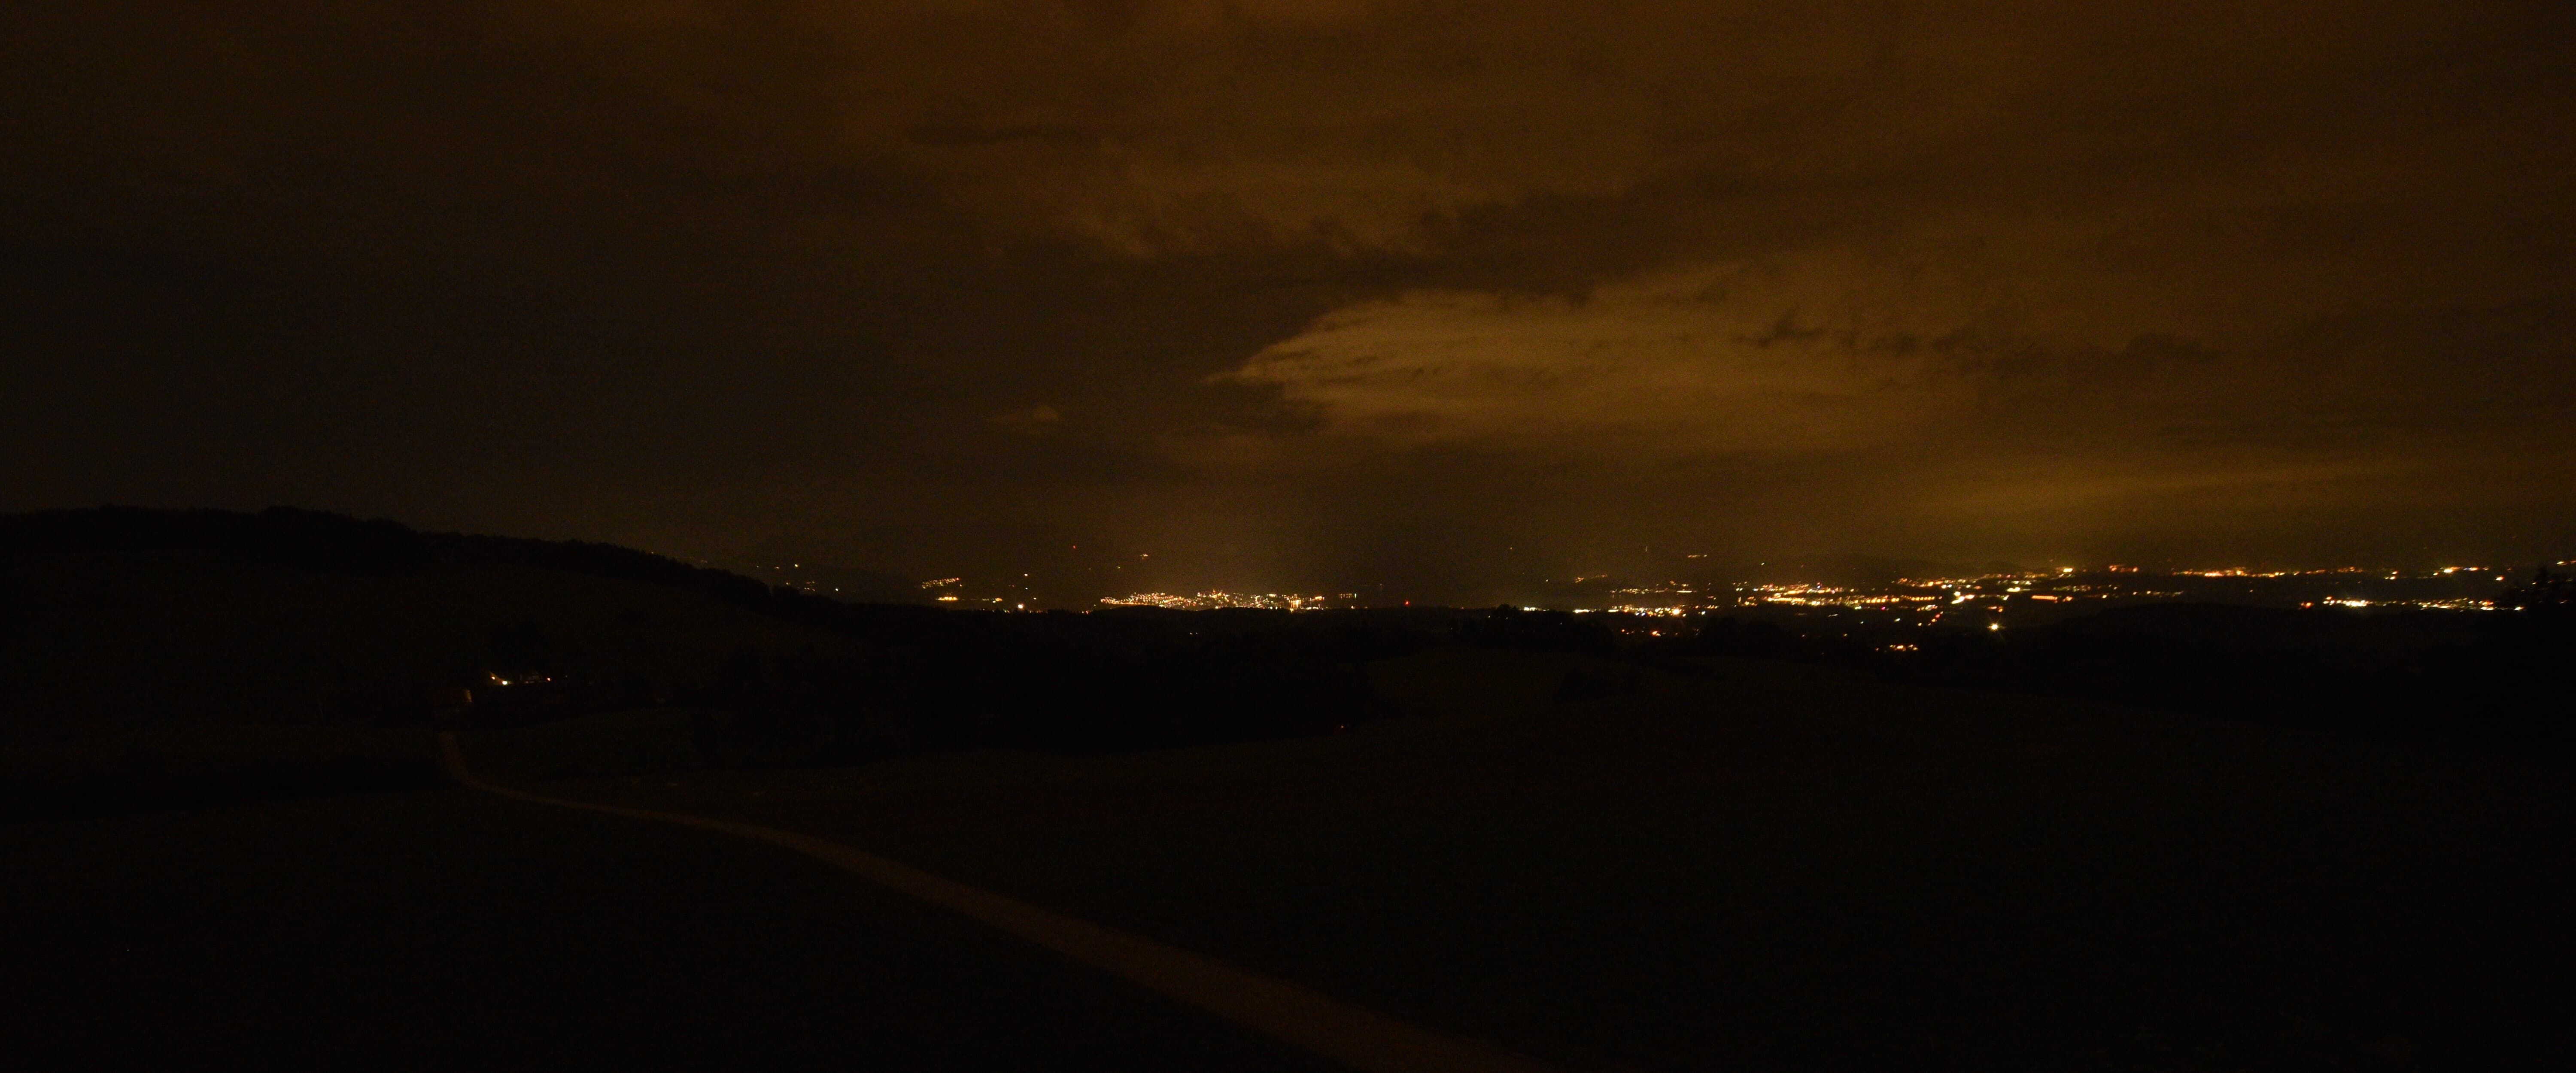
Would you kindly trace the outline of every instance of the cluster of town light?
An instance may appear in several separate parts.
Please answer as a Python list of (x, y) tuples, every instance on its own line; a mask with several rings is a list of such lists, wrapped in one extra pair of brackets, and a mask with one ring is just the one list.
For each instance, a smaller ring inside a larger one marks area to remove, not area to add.
[[(1811, 608), (1924, 614), (1937, 623), (1948, 610), (1964, 609), (2000, 613), (2014, 600), (2058, 605), (2090, 600), (2177, 598), (2187, 593), (2138, 587), (2125, 579), (2089, 582), (2072, 566), (2045, 570), (1924, 578), (1899, 578), (1880, 586), (1848, 587), (1812, 582), (1752, 583), (1696, 588), (1678, 581), (1609, 590), (1608, 596), (1630, 598), (1603, 606), (1570, 608), (1573, 612), (1672, 617), (1733, 607)], [(1210, 591), (1187, 594), (1144, 592), (1099, 600), (1103, 607), (1147, 607), (1174, 610), (1248, 609), (1302, 611), (1358, 607), (1359, 594), (1313, 595)], [(2355, 567), (2310, 570), (2176, 569), (2163, 573), (2166, 577), (2257, 580), (2342, 577), (2365, 581), (2490, 575), (2492, 567), (2448, 566), (2419, 573)], [(2495, 601), (2471, 597), (2370, 599), (2344, 594), (2301, 605), (2315, 607), (2480, 611), (2496, 609)], [(1028, 608), (1009, 597), (965, 597), (963, 578), (949, 577), (919, 582), (938, 602), (987, 604), (1005, 610)], [(2114, 565), (2095, 569), (2095, 576), (2149, 573), (2136, 566)], [(1572, 577), (1576, 583), (1606, 580), (1606, 574)], [(2496, 582), (2507, 581), (2504, 571), (2493, 573)]]
[[(1154, 592), (1102, 598), (1101, 604), (1118, 607), (1152, 607), (1176, 610), (1209, 610), (1235, 608), (1299, 611), (1324, 609), (1337, 599), (1323, 595), (1242, 594), (1208, 590), (1191, 596)], [(1341, 594), (1338, 599), (1346, 603), (1357, 599), (1357, 593)]]

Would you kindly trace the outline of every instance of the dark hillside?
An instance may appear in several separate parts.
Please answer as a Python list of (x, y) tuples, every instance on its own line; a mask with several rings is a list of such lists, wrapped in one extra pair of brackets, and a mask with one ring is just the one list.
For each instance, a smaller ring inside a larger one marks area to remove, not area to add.
[[(295, 777), (238, 778), (239, 750), (211, 747), (228, 728), (327, 728), (330, 745), (281, 767), (333, 767), (305, 782), (345, 788), (350, 728), (401, 734), (448, 726), (527, 742), (521, 770), (606, 773), (633, 762), (661, 767), (828, 765), (917, 748), (998, 745), (1076, 752), (1333, 732), (1371, 715), (1361, 662), (1420, 643), (1402, 626), (1286, 631), (1270, 620), (1235, 617), (1206, 632), (1187, 620), (1155, 615), (1016, 615), (850, 604), (611, 545), (416, 532), (395, 523), (284, 509), (248, 513), (108, 509), (0, 517), (0, 748), (13, 749), (13, 799), (96, 802), (186, 797), (170, 787), (287, 786)], [(571, 721), (577, 729), (520, 734), (518, 730)]]
[(2576, 723), (2568, 697), (2576, 668), (2576, 617), (2562, 611), (2564, 584), (2544, 576), (2534, 586), (2510, 594), (2505, 609), (2489, 612), (2286, 609), (2198, 603), (2156, 603), (2117, 608), (2028, 629), (1910, 629), (1863, 633), (1799, 633), (1765, 621), (1711, 615), (1648, 639), (1626, 638), (1630, 657), (1678, 670), (1716, 659), (1764, 659), (1840, 668), (1894, 682), (2104, 700), (2297, 728), (2520, 751), (2576, 754)]
[[(1384, 698), (1415, 716), (1343, 736), (1099, 757), (959, 753), (828, 771), (713, 772), (684, 778), (556, 783), (544, 792), (797, 829), (1544, 1058), (1567, 1070), (2176, 1070), (2561, 1069), (2576, 1058), (2576, 934), (2564, 909), (2576, 886), (2562, 849), (2576, 833), (2576, 789), (2551, 762), (2045, 697), (1898, 685), (1815, 665), (1713, 658), (1687, 677), (1564, 652), (1454, 646), (1370, 666)], [(1567, 695), (1579, 673), (1616, 681), (1615, 692)]]
[(205, 509), (178, 511), (104, 507), (0, 517), (0, 553), (189, 551), (218, 553), (308, 572), (361, 576), (417, 575), (439, 566), (524, 567), (697, 593), (754, 612), (793, 621), (847, 628), (897, 612), (884, 607), (867, 616), (840, 604), (722, 570), (694, 566), (654, 554), (608, 544), (415, 531), (399, 523), (282, 507), (249, 513)]
[(2576, 751), (2576, 725), (2569, 718), (2564, 685), (2576, 635), (2530, 614), (2430, 612), (2367, 613), (2180, 604), (2124, 608), (2007, 638), (1956, 635), (1927, 642), (1919, 656), (1892, 661), (1900, 678), (1965, 686), (2107, 699), (2300, 728), (2521, 750)]
[(400, 569), (345, 572), (221, 550), (163, 549), (13, 553), (5, 562), (8, 615), (4, 659), (11, 713), (4, 732), (10, 740), (37, 740), (206, 723), (424, 725), (441, 708), (514, 708), (522, 699), (580, 706), (648, 703), (714, 677), (734, 649), (851, 643), (836, 635), (751, 611), (705, 592), (527, 566), (472, 562), (415, 563)]

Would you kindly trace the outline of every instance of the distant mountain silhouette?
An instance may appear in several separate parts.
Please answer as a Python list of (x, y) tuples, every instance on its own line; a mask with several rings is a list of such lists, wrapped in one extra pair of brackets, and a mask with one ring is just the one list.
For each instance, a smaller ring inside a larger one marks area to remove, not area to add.
[[(307, 571), (360, 575), (416, 573), (435, 565), (528, 567), (704, 594), (756, 612), (818, 625), (851, 626), (858, 620), (836, 612), (827, 598), (733, 573), (611, 544), (416, 531), (398, 522), (286, 507), (247, 512), (208, 509), (166, 510), (110, 506), (0, 516), (0, 553), (189, 550), (229, 553)], [(870, 574), (869, 596), (893, 589), (893, 581)]]
[[(1884, 636), (1840, 624), (1806, 632), (1748, 615), (1666, 616), (1408, 608), (1300, 613), (1248, 610), (1021, 614), (853, 602), (608, 544), (421, 532), (394, 522), (283, 508), (254, 512), (104, 508), (0, 517), (0, 747), (51, 749), (57, 759), (0, 775), (1, 813), (418, 782), (417, 745), (433, 727), (518, 737), (525, 772), (611, 772), (627, 767), (827, 765), (922, 748), (993, 747), (1088, 752), (1332, 733), (1390, 712), (1374, 690), (1371, 663), (1441, 645), (1578, 656), (1605, 664), (1548, 686), (1559, 702), (1615, 696), (1640, 680), (1617, 664), (1723, 677), (1744, 663), (1829, 665), (1856, 674), (1970, 689), (2072, 695), (2321, 729), (2530, 749), (2576, 750), (2576, 725), (2562, 715), (2576, 587), (2553, 575), (2516, 591), (2522, 613), (2360, 613), (2188, 604), (2126, 606), (2029, 629), (1934, 628)], [(1846, 556), (1781, 565), (1806, 581), (1965, 572), (1939, 563)]]
[(1324, 628), (1280, 614), (1231, 616), (1020, 614), (853, 603), (609, 544), (418, 532), (397, 523), (285, 508), (248, 512), (104, 508), (0, 517), (0, 812), (70, 812), (340, 788), (417, 784), (427, 729), (513, 735), (543, 755), (525, 770), (604, 772), (632, 763), (687, 766), (833, 765), (910, 749), (983, 745), (1087, 751), (1323, 733), (1369, 717), (1364, 661), (1430, 642), (1399, 626)]

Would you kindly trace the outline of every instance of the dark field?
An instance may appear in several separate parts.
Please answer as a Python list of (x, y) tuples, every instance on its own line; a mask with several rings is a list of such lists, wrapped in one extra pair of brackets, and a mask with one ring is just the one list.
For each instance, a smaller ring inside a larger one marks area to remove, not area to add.
[(2576, 0), (1573, 2), (1569, 0), (527, 0), (457, 3), (0, 0), (0, 974), (0, 1070), (485, 1069), (1483, 1073), (2576, 1071)]
[(2015, 635), (1932, 636), (1908, 655), (1716, 617), (1651, 623), (1501, 610), (997, 615), (844, 604), (613, 547), (434, 534), (304, 512), (100, 512), (0, 518), (0, 954), (36, 997), (8, 1008), (10, 1045), (93, 1064), (236, 1057), (333, 1065), (872, 1064), (890, 1068), (1262, 1068), (1311, 1060), (1183, 1004), (782, 850), (746, 840), (497, 799), (446, 786), (432, 743), (452, 731), (485, 778), (554, 794), (743, 820), (822, 835), (1043, 907), (1205, 954), (1437, 1030), (1495, 1042), (1570, 1070), (1953, 1068), (2224, 1070), (2561, 1068), (2576, 1065), (2575, 794), (2564, 691), (2576, 585), (2531, 586), (2532, 614), (2453, 619), (2176, 606), (2109, 613)]
[(744, 840), (506, 801), (454, 789), (250, 805), (184, 813), (0, 826), (8, 927), (0, 930), (0, 953), (17, 983), (0, 1019), (12, 1068), (769, 1068), (1004, 1069), (1071, 1068), (1319, 1070), (1330, 1066), (1182, 1005), (803, 858)]
[(2576, 831), (2576, 790), (2558, 767), (2163, 715), (1821, 679), (1806, 669), (1742, 665), (1713, 683), (1648, 682), (1642, 695), (1550, 705), (1567, 659), (1448, 650), (1376, 668), (1385, 690), (1414, 704), (1502, 714), (1436, 716), (1334, 738), (1090, 759), (1003, 755), (932, 758), (857, 769), (558, 783), (550, 791), (733, 817), (824, 834), (962, 879), (1305, 983), (1360, 1004), (1514, 1047), (1574, 1069), (1974, 1067), (2148, 1069), (2548, 1068), (2576, 1060), (2568, 903), (2576, 885), (2563, 851)]

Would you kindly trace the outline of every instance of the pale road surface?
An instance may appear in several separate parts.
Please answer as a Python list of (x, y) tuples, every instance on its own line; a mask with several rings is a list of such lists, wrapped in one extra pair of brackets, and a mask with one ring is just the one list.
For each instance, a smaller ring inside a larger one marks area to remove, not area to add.
[(683, 820), (655, 822), (459, 789), (294, 800), (128, 816), (0, 824), (0, 963), (10, 969), (12, 999), (0, 1005), (0, 1036), (10, 1069), (249, 1066), (391, 1069), (573, 1068), (1118, 1069), (1125, 1071), (1320, 1071), (1353, 1069), (1534, 1069), (1536, 1064), (1361, 1011), (1303, 989), (951, 883), (826, 842), (805, 846)]
[(450, 775), (465, 786), (520, 801), (672, 824), (763, 841), (808, 855), (920, 900), (959, 913), (1277, 1039), (1369, 1073), (1547, 1073), (1546, 1065), (1485, 1043), (1442, 1034), (1361, 1009), (1291, 983), (1238, 969), (1195, 953), (1063, 915), (941, 877), (851, 847), (810, 836), (739, 822), (548, 797), (485, 782), (472, 775), (453, 733), (441, 733), (440, 746)]
[(0, 965), (8, 966), (10, 1000), (0, 1003), (0, 1063), (11, 1070), (138, 1068), (1052, 1070), (1323, 1072), (1346, 1067), (806, 856), (729, 835), (526, 803), (459, 788), (286, 801), (121, 817), (0, 824)]

